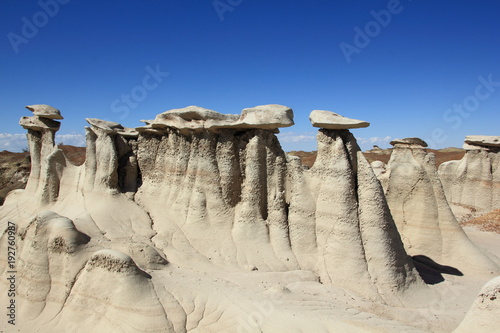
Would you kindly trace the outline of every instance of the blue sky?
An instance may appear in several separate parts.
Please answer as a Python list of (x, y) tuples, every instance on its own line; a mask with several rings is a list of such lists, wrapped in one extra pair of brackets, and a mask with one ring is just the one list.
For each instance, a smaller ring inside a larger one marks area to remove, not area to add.
[(24, 106), (30, 104), (49, 104), (61, 110), (64, 118), (57, 141), (69, 144), (82, 144), (86, 116), (119, 122), (128, 127), (141, 126), (140, 119), (152, 119), (157, 114), (170, 109), (197, 105), (224, 113), (240, 113), (243, 108), (272, 103), (293, 107), (296, 125), (282, 130), (280, 140), (285, 150), (315, 150), (315, 130), (307, 119), (313, 109), (329, 110), (372, 123), (369, 128), (352, 130), (363, 148), (368, 150), (374, 143), (387, 148), (390, 138), (418, 136), (437, 148), (462, 145), (465, 135), (499, 135), (500, 105), (500, 1), (433, 1), (429, 0), (351, 1), (344, 0), (330, 1), (199, 0), (127, 1), (61, 0), (21, 1), (5, 0), (0, 3), (0, 108), (3, 120), (0, 124), (0, 149), (19, 150), (26, 145), (24, 131), (18, 124), (19, 117), (31, 114)]

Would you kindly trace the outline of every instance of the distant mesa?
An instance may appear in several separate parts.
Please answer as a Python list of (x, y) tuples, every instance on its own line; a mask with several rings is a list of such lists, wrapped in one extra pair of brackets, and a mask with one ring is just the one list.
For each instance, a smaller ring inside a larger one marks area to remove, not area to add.
[(37, 104), (33, 105), (27, 105), (26, 108), (34, 113), (34, 115), (42, 118), (53, 119), (64, 119), (61, 114), (59, 110), (49, 105), (43, 104)]
[(348, 118), (338, 114), (330, 111), (320, 110), (313, 110), (310, 114), (309, 118), (313, 126), (320, 128), (338, 130), (360, 128), (369, 127), (370, 123), (360, 120)]
[(412, 137), (413, 138), (396, 139), (391, 141), (390, 144), (394, 146), (398, 145), (400, 147), (406, 147), (404, 146), (413, 147), (424, 147), (422, 148), (428, 147), (428, 144), (420, 138)]

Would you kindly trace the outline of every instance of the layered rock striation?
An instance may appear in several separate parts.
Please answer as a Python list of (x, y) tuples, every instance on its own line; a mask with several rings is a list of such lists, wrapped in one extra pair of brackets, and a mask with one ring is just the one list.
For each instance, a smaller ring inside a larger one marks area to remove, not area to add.
[(381, 181), (386, 187), (385, 191), (388, 204), (408, 253), (414, 256), (425, 256), (438, 263), (453, 266), (463, 272), (480, 274), (498, 271), (498, 267), (470, 241), (458, 223), (449, 205), (435, 166), (434, 154), (425, 152), (426, 143), (416, 138), (393, 140), (394, 148), (385, 173), (381, 175)]
[[(300, 303), (300, 296), (289, 290), (342, 290), (347, 299), (376, 302), (382, 307), (424, 305), (428, 299), (435, 296), (422, 281), (404, 247), (381, 185), (348, 129), (368, 126), (369, 124), (326, 111), (313, 111), (310, 118), (318, 132), (318, 158), (311, 169), (304, 169), (298, 159), (285, 155), (275, 134), (282, 128), (293, 125), (293, 110), (283, 105), (263, 105), (243, 110), (240, 115), (227, 115), (195, 106), (160, 113), (154, 120), (146, 120), (143, 126), (129, 129), (119, 124), (90, 117), (86, 128), (86, 162), (81, 166), (72, 165), (54, 144), (54, 133), (60, 126), (55, 120), (61, 114), (45, 106), (34, 117), (21, 119), (21, 125), (27, 129), (34, 168), (25, 191), (12, 192), (0, 210), (0, 228), (16, 220), (21, 260), (19, 268), (22, 312), (35, 324), (42, 324), (40, 331), (69, 330), (78, 331), (93, 327), (100, 331), (113, 330), (188, 332), (193, 331), (241, 330), (241, 316), (260, 308), (248, 299), (256, 297), (258, 304), (272, 300), (272, 311), (284, 316), (267, 316), (254, 326), (255, 331), (276, 331), (276, 326), (308, 330), (314, 322), (316, 330), (334, 327), (343, 330), (353, 328), (340, 323), (331, 322), (326, 315), (302, 308), (305, 314), (293, 320), (276, 299), (281, 298)], [(419, 142), (402, 143), (402, 169), (409, 162), (418, 175), (428, 173), (423, 179), (410, 179), (425, 185), (415, 192), (419, 194), (430, 190), (441, 194), (435, 206), (441, 214), (443, 193), (437, 190), (437, 173), (421, 160), (426, 158), (414, 146)], [(441, 215), (428, 215), (440, 225), (435, 229), (443, 233), (431, 240), (444, 245), (434, 252), (444, 255), (439, 260), (467, 242), (447, 239), (449, 230), (456, 230), (441, 220)], [(284, 280), (258, 296), (252, 296), (257, 288), (239, 276), (266, 279), (278, 273)], [(425, 238), (417, 238), (407, 250), (411, 253)], [(387, 167), (395, 182), (398, 176), (397, 167)], [(389, 194), (398, 191), (389, 177)], [(0, 257), (0, 271), (6, 271), (6, 262)], [(1, 234), (0, 243), (5, 244), (8, 233)], [(234, 297), (243, 294), (249, 296), (243, 302)], [(69, 328), (62, 325), (68, 322), (76, 324)]]
[(464, 146), (466, 152), (465, 156), (460, 160), (443, 163), (439, 168), (439, 176), (443, 184), (446, 196), (454, 213), (460, 220), (468, 217), (481, 215), (500, 208), (500, 137), (496, 136), (466, 136)]

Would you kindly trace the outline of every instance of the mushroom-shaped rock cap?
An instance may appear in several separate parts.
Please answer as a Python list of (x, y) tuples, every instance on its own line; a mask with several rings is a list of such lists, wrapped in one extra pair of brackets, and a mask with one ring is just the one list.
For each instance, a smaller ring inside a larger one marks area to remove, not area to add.
[(201, 129), (211, 127), (217, 127), (217, 125), (226, 125), (234, 123), (238, 119), (238, 115), (227, 115), (208, 109), (196, 106), (189, 106), (184, 108), (170, 110), (157, 115), (153, 122), (149, 124), (154, 128), (171, 127), (179, 129)]
[(227, 120), (227, 115), (212, 110), (197, 106), (189, 106), (184, 108), (178, 109), (173, 109), (165, 112), (159, 115), (167, 118), (176, 116), (187, 121), (191, 121), (222, 120)]
[(426, 142), (419, 138), (414, 137), (412, 138), (396, 139), (390, 142), (390, 144), (394, 146), (398, 145), (403, 146), (422, 147), (426, 147), (428, 146)]
[(25, 117), (21, 117), (19, 124), (25, 129), (30, 129), (36, 131), (43, 131), (47, 130), (54, 131), (54, 132), (59, 130), (61, 123), (57, 121), (51, 119), (36, 117), (31, 117), (23, 116)]
[(293, 116), (294, 118), (293, 111), (290, 107), (276, 104), (271, 104), (267, 105), (262, 105), (243, 109), (237, 127), (244, 128), (278, 129), (276, 128), (289, 127), (294, 125)]
[(125, 127), (118, 123), (110, 121), (103, 120), (95, 118), (86, 118), (86, 120), (92, 127), (97, 128), (104, 131), (104, 132), (109, 134), (114, 133), (121, 135), (128, 138), (133, 138), (137, 137), (139, 133), (136, 129)]
[(34, 105), (27, 105), (26, 108), (34, 113), (34, 115), (42, 118), (55, 119), (64, 119), (61, 115), (59, 110), (49, 105), (43, 104), (38, 104)]
[(326, 129), (340, 130), (356, 128), (360, 128), (369, 127), (370, 123), (360, 120), (348, 118), (338, 114), (330, 111), (320, 110), (313, 110), (310, 114), (309, 118), (313, 126)]
[(470, 136), (466, 136), (465, 140), (464, 140), (466, 144), (477, 146), (490, 147), (500, 147), (500, 136), (486, 136), (472, 135)]
[(106, 132), (107, 133), (112, 133), (119, 129), (123, 129), (122, 125), (118, 123), (99, 119), (95, 118), (85, 118), (86, 121), (93, 127), (98, 128)]
[[(222, 114), (218, 112), (196, 106), (190, 106), (180, 109), (175, 109), (164, 112), (156, 116), (155, 120), (150, 124), (152, 128), (172, 127), (179, 129), (203, 129), (214, 130), (224, 128), (243, 129), (252, 128), (269, 129), (274, 130), (281, 127), (293, 126), (293, 112), (291, 108), (280, 105), (263, 105), (251, 108), (247, 108), (242, 111), (241, 115), (231, 114)], [(144, 131), (148, 129), (148, 125), (140, 128), (139, 131)]]

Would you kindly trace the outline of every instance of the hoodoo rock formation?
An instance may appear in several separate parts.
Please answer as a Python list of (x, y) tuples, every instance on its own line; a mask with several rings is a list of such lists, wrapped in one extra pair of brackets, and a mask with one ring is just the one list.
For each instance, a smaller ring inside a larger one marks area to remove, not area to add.
[(474, 216), (484, 214), (496, 209), (500, 209), (500, 136), (466, 136), (464, 146), (466, 152), (465, 156), (459, 161), (451, 161), (443, 163), (439, 168), (439, 176), (443, 184), (444, 190), (451, 207), (457, 218), (461, 219), (465, 216)]
[[(321, 122), (327, 129), (320, 129), (317, 136), (318, 144), (318, 156), (311, 170), (303, 171), (296, 160), (291, 161), (292, 167), (290, 171), (290, 207), (289, 211), (290, 241), (302, 268), (317, 270), (322, 280), (352, 290), (356, 290), (372, 300), (383, 300), (391, 304), (404, 304), (404, 294), (413, 294), (417, 288), (424, 295), (422, 283), (406, 253), (390, 213), (381, 187), (369, 164), (361, 153), (354, 137), (347, 128), (357, 128), (360, 121), (351, 120), (332, 113), (331, 117), (324, 111), (313, 111), (309, 117), (313, 123), (319, 112), (323, 119), (330, 119), (331, 123)], [(337, 269), (346, 261), (353, 264), (341, 270)], [(311, 258), (317, 258), (315, 263), (310, 262)], [(367, 287), (360, 288), (360, 284)]]
[(498, 272), (498, 266), (477, 248), (468, 238), (458, 223), (446, 199), (442, 184), (438, 177), (433, 154), (425, 151), (427, 144), (418, 138), (396, 139), (392, 143), (394, 147), (387, 169), (381, 180), (386, 186), (386, 197), (391, 211), (408, 253), (414, 256), (425, 256), (438, 263), (451, 266), (463, 272), (479, 274), (484, 273)]
[[(18, 253), (18, 305), (21, 329), (36, 326), (39, 332), (80, 331), (188, 332), (193, 331), (269, 332), (284, 331), (366, 331), (367, 327), (380, 325), (397, 331), (411, 325), (426, 329), (426, 324), (413, 323), (413, 310), (441, 297), (424, 283), (406, 252), (396, 225), (401, 216), (415, 215), (416, 220), (402, 219), (403, 239), (409, 230), (417, 234), (408, 247), (409, 253), (430, 245), (422, 233), (430, 225), (430, 238), (434, 242), (430, 256), (438, 260), (470, 255), (479, 258), (476, 266), (482, 268), (489, 264), (469, 242), (444, 205), (445, 199), (436, 174), (415, 141), (397, 144), (393, 157), (401, 166), (389, 164), (388, 194), (404, 197), (404, 206), (387, 204), (383, 189), (349, 129), (369, 126), (366, 122), (347, 118), (327, 111), (313, 111), (310, 116), (312, 124), (318, 128), (318, 157), (312, 169), (304, 169), (298, 160), (284, 153), (275, 134), (282, 128), (293, 125), (293, 112), (288, 106), (266, 105), (244, 109), (240, 115), (226, 115), (196, 106), (164, 112), (137, 128), (127, 128), (117, 123), (91, 118), (86, 118), (86, 162), (81, 166), (72, 165), (54, 143), (54, 134), (59, 128), (60, 111), (48, 106), (31, 106), (36, 115), (21, 118), (21, 125), (27, 129), (32, 161), (32, 171), (26, 189), (11, 192), (0, 210), (0, 246), (7, 246), (9, 226), (15, 225)], [(3, 278), (0, 283), (0, 304), (8, 303), (7, 282)], [(409, 199), (429, 204), (431, 215), (419, 215), (422, 203), (407, 204)], [(400, 189), (394, 184), (403, 169), (409, 172)], [(4, 255), (0, 260), (0, 272), (9, 271)], [(359, 319), (345, 318), (348, 309), (360, 314)], [(423, 190), (434, 194), (428, 201), (421, 196)], [(399, 309), (398, 315), (390, 310), (394, 306)]]

